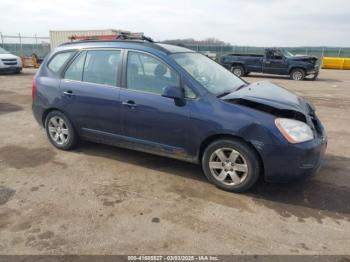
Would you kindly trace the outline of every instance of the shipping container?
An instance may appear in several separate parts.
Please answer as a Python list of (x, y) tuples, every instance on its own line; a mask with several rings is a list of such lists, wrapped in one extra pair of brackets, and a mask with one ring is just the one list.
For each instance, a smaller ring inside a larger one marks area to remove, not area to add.
[(53, 49), (60, 45), (60, 44), (71, 41), (71, 37), (76, 36), (88, 36), (109, 35), (116, 35), (122, 32), (130, 32), (125, 30), (106, 29), (104, 30), (80, 30), (64, 31), (60, 31), (50, 30), (50, 37), (51, 49)]

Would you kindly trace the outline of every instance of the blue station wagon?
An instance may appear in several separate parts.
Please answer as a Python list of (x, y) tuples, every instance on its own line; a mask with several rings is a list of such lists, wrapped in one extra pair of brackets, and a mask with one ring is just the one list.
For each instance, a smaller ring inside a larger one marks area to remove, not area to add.
[(46, 58), (33, 79), (32, 92), (33, 103), (32, 107), (35, 118), (46, 130), (49, 141), (57, 148), (67, 150), (75, 146), (80, 139), (142, 151), (190, 162), (200, 164), (206, 177), (219, 188), (235, 192), (241, 192), (251, 188), (260, 176), (269, 181), (285, 181), (309, 176), (317, 172), (322, 162), (327, 142), (325, 131), (310, 102), (281, 87), (266, 81), (249, 84), (206, 56), (183, 47), (141, 40), (83, 41), (63, 44), (51, 52)]

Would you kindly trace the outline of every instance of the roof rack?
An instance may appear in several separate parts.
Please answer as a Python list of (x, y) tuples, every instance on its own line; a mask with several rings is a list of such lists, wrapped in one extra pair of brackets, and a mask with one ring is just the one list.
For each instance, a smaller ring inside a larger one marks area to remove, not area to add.
[(149, 42), (154, 43), (153, 39), (149, 37), (144, 36), (144, 34), (142, 33), (136, 33), (122, 32), (118, 34), (116, 40), (143, 40)]
[(145, 34), (141, 33), (121, 32), (120, 33), (109, 35), (98, 35), (90, 36), (78, 35), (74, 35), (68, 38), (72, 41), (70, 42), (81, 41), (87, 41), (92, 40), (96, 41), (119, 40), (139, 40), (146, 41), (152, 43), (154, 43), (153, 39), (149, 37), (144, 36), (144, 35)]

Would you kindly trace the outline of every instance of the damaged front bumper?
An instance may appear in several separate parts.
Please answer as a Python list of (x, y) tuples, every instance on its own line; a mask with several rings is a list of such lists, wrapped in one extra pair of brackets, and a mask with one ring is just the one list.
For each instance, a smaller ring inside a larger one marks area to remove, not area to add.
[(319, 66), (315, 66), (315, 68), (311, 70), (307, 71), (306, 75), (308, 75), (306, 76), (312, 75), (312, 78), (310, 79), (315, 80), (319, 74)]
[(309, 177), (317, 173), (323, 162), (324, 157), (327, 145), (327, 139), (325, 136), (316, 138), (311, 141), (298, 144), (278, 145), (265, 145), (260, 151), (264, 164), (265, 180), (271, 182), (286, 182), (298, 179)]

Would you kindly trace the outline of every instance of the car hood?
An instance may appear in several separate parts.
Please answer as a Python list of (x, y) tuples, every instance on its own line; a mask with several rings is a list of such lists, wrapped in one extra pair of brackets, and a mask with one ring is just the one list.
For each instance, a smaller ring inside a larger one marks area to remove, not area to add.
[(0, 59), (17, 59), (20, 58), (12, 54), (8, 53), (9, 54), (0, 54)]
[(310, 102), (303, 98), (296, 95), (296, 94), (268, 81), (261, 81), (249, 85), (227, 95), (221, 98), (223, 100), (231, 103), (238, 104), (250, 107), (276, 115), (295, 118), (301, 118), (305, 121), (308, 115), (312, 114), (314, 112), (314, 108)]
[(302, 61), (314, 63), (318, 60), (318, 58), (314, 56), (300, 55), (296, 55), (288, 58), (291, 60), (296, 61)]

